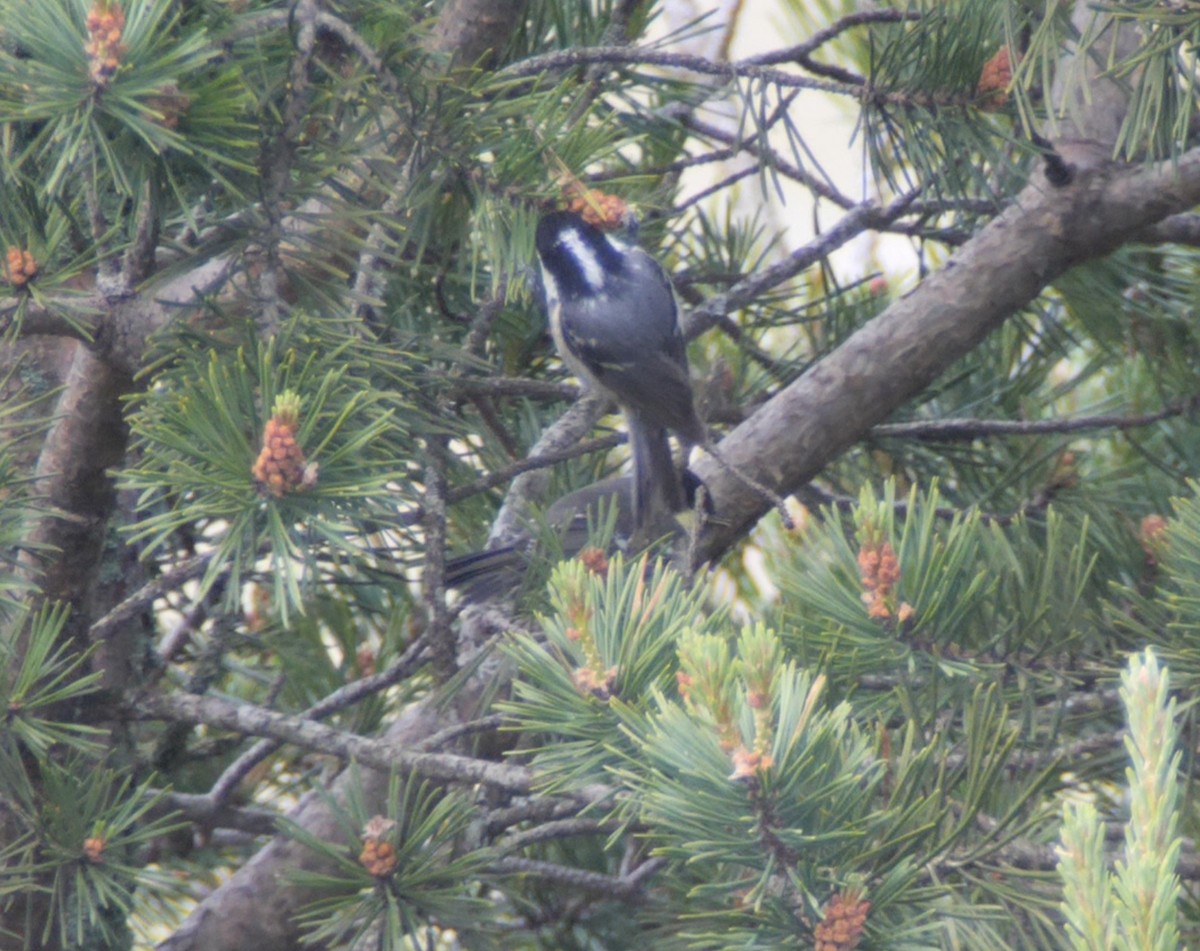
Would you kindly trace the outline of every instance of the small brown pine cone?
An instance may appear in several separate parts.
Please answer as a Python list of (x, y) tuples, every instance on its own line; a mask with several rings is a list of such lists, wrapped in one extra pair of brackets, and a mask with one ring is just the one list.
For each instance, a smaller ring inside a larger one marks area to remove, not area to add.
[(107, 843), (105, 839), (101, 837), (90, 837), (84, 840), (83, 846), (83, 850), (86, 857), (92, 864), (103, 864), (104, 860), (103, 853)]
[(366, 840), (359, 857), (359, 862), (369, 874), (376, 878), (385, 878), (393, 872), (397, 863), (397, 859), (394, 847), (385, 841)]
[(29, 251), (15, 246), (7, 249), (5, 257), (5, 278), (15, 287), (20, 288), (25, 286), (36, 276), (39, 268), (37, 262)]
[(1008, 88), (1012, 80), (1012, 65), (1008, 47), (1001, 47), (983, 66), (976, 89), (977, 105), (982, 111), (991, 112), (998, 111), (1006, 104), (1008, 97)]
[(602, 550), (593, 546), (589, 546), (580, 551), (577, 556), (579, 560), (590, 573), (596, 574), (602, 577), (606, 577), (608, 568), (608, 559)]
[(564, 193), (567, 199), (567, 210), (577, 213), (586, 221), (603, 230), (612, 231), (624, 227), (629, 219), (631, 211), (627, 203), (618, 196), (606, 193), (596, 189), (587, 189), (577, 180), (571, 180), (564, 188)]
[(262, 447), (251, 471), (254, 479), (265, 486), (268, 492), (277, 497), (311, 488), (316, 482), (315, 470), (308, 465), (295, 437), (299, 419), (299, 397), (289, 391), (284, 393), (276, 400), (272, 415), (264, 428)]
[(871, 902), (863, 900), (857, 890), (835, 894), (825, 907), (823, 920), (814, 928), (814, 951), (853, 951), (860, 943)]
[(124, 13), (115, 0), (98, 0), (87, 15), (86, 24), (89, 39), (84, 48), (88, 61), (89, 76), (95, 86), (106, 87), (119, 67), (126, 48), (121, 42), (125, 21)]

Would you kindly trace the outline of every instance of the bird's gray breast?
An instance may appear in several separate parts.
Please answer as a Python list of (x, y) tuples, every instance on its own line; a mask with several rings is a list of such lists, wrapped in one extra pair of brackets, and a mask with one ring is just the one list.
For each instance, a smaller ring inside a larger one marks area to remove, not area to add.
[(653, 362), (653, 357), (665, 355), (675, 362), (683, 361), (683, 342), (679, 330), (673, 293), (657, 264), (643, 254), (629, 254), (624, 268), (618, 273), (606, 275), (602, 293), (563, 301), (563, 330), (583, 358), (589, 362), (613, 369), (641, 366)]

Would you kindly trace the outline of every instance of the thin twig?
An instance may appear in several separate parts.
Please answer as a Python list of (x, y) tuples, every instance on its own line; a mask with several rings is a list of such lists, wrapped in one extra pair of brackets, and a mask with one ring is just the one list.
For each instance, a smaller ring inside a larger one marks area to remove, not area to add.
[[(333, 692), (300, 714), (307, 719), (320, 720), (342, 710), (409, 677), (424, 660), (429, 639), (423, 633), (400, 656), (379, 673), (361, 678)], [(282, 742), (274, 740), (261, 740), (231, 763), (213, 785), (206, 797), (215, 804), (224, 803), (248, 773), (260, 762), (282, 746)]]
[(724, 143), (740, 152), (744, 152), (755, 160), (757, 164), (796, 182), (816, 195), (848, 211), (856, 207), (854, 200), (838, 191), (831, 183), (820, 180), (802, 168), (786, 160), (767, 145), (759, 143), (756, 136), (741, 140), (737, 134), (692, 116), (685, 120), (689, 131), (713, 140)]
[[(532, 770), (506, 763), (498, 763), (452, 754), (415, 752), (406, 745), (387, 739), (372, 739), (322, 725), (306, 718), (282, 714), (251, 704), (234, 702), (211, 696), (152, 692), (137, 698), (128, 712), (135, 719), (160, 720), (205, 725), (209, 728), (272, 738), (345, 761), (355, 760), (365, 766), (385, 771), (396, 769), (445, 783), (485, 784), (517, 794), (532, 793), (536, 777)], [(579, 802), (594, 803), (611, 797), (611, 789), (595, 786), (563, 794)]]
[(314, 21), (316, 26), (335, 35), (358, 54), (370, 69), (384, 92), (396, 98), (404, 96), (404, 91), (395, 77), (387, 68), (382, 58), (374, 48), (344, 20), (325, 10), (316, 10)]
[(955, 441), (968, 441), (984, 437), (1009, 435), (1028, 436), (1111, 429), (1120, 431), (1148, 426), (1170, 418), (1188, 414), (1196, 410), (1196, 401), (1191, 400), (1183, 403), (1173, 404), (1152, 413), (1133, 415), (1104, 414), (1084, 417), (1028, 421), (973, 419), (956, 419), (921, 421), (878, 425), (870, 430), (871, 437), (890, 437), (942, 442)]
[(212, 553), (205, 553), (193, 557), (164, 572), (161, 576), (144, 585), (91, 625), (89, 632), (89, 641), (93, 643), (101, 642), (109, 638), (117, 626), (127, 623), (158, 600), (204, 573), (212, 557)]
[(759, 174), (762, 170), (756, 165), (751, 165), (739, 171), (733, 172), (720, 181), (690, 196), (686, 199), (676, 204), (671, 211), (671, 215), (677, 215), (685, 211), (689, 208), (703, 201), (710, 196), (724, 191), (743, 179)]
[(454, 630), (449, 622), (444, 575), (446, 550), (446, 459), (447, 447), (445, 438), (439, 435), (431, 435), (426, 441), (428, 456), (426, 467), (422, 525), (425, 543), (424, 569), (422, 573), (422, 596), (428, 616), (427, 632), (431, 639), (430, 646), (435, 675), (442, 682), (449, 680), (457, 672), (457, 652)]
[(644, 876), (632, 881), (542, 861), (510, 857), (496, 860), (490, 867), (493, 871), (500, 874), (520, 875), (551, 882), (577, 889), (600, 893), (616, 900), (628, 903), (637, 903), (646, 898), (641, 883)]
[(505, 720), (500, 713), (476, 719), (465, 723), (455, 724), (425, 738), (418, 743), (415, 748), (425, 751), (438, 749), (461, 737), (483, 732), (490, 732), (499, 728)]
[(381, 253), (390, 219), (395, 216), (408, 196), (409, 175), (411, 162), (406, 163), (400, 182), (393, 183), (392, 192), (380, 208), (381, 216), (371, 226), (358, 257), (352, 295), (355, 302), (354, 315), (361, 322), (373, 316), (374, 308), (382, 302), (384, 282), (379, 275)]
[(505, 397), (539, 399), (549, 401), (573, 401), (579, 397), (580, 389), (577, 385), (525, 378), (499, 377), (476, 377), (464, 376), (454, 382), (449, 397), (456, 398), (460, 393), (478, 394), (493, 397)]
[(463, 345), (467, 352), (477, 357), (482, 355), (495, 322), (503, 311), (507, 296), (507, 278), (503, 277), (494, 294), (479, 307)]
[(573, 818), (545, 823), (516, 833), (496, 843), (495, 848), (500, 855), (524, 849), (529, 846), (542, 842), (574, 837), (610, 833), (620, 828), (620, 823), (609, 820), (590, 818)]
[[(496, 470), (466, 485), (446, 490), (446, 504), (451, 505), (520, 477), (538, 473), (555, 465), (593, 453), (611, 449), (623, 443), (627, 439), (624, 433), (615, 433), (611, 435), (569, 445), (560, 450), (539, 452), (538, 445), (542, 445), (542, 440), (533, 448), (533, 454), (508, 466)], [(396, 528), (409, 527), (420, 523), (425, 517), (424, 506), (416, 505), (399, 514), (389, 526)], [(529, 498), (542, 495), (540, 490)], [(578, 406), (582, 400), (572, 405)]]
[(845, 32), (860, 26), (876, 24), (890, 24), (908, 21), (918, 21), (922, 15), (916, 11), (888, 10), (868, 10), (843, 16), (829, 26), (814, 33), (805, 42), (789, 47), (746, 58), (741, 62), (753, 65), (774, 65), (782, 63), (801, 61)]
[(160, 221), (155, 199), (155, 188), (151, 181), (146, 181), (138, 205), (134, 240), (126, 252), (122, 268), (122, 283), (128, 288), (137, 287), (154, 272), (156, 249), (159, 241)]
[(812, 79), (781, 70), (744, 61), (725, 63), (690, 54), (660, 52), (638, 47), (596, 47), (568, 49), (530, 58), (506, 67), (498, 73), (499, 78), (535, 78), (544, 73), (600, 64), (615, 66), (654, 66), (672, 68), (731, 81), (742, 78), (761, 81), (784, 88), (812, 90), (844, 95), (857, 99), (861, 96), (861, 87), (853, 84)]
[(687, 338), (692, 339), (711, 327), (721, 318), (745, 305), (770, 289), (790, 279), (866, 230), (901, 216), (919, 192), (913, 191), (881, 207), (877, 203), (869, 202), (855, 206), (829, 229), (801, 247), (794, 250), (784, 259), (758, 273), (748, 276), (727, 290), (709, 298), (701, 305), (692, 309), (686, 317), (684, 331)]
[(209, 614), (210, 599), (207, 595), (192, 603), (182, 614), (178, 621), (162, 639), (157, 652), (160, 663), (164, 666), (173, 662), (183, 648), (204, 623)]

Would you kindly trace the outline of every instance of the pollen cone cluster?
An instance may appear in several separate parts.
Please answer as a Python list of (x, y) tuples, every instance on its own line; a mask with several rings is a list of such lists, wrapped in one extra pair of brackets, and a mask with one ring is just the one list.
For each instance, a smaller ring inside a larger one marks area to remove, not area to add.
[(38, 264), (30, 252), (21, 248), (13, 246), (7, 249), (5, 259), (5, 276), (9, 283), (18, 288), (23, 287), (29, 283), (38, 272)]
[(814, 928), (814, 948), (818, 951), (852, 951), (859, 945), (864, 929), (866, 919), (871, 903), (861, 899), (861, 895), (846, 892), (834, 895), (825, 907), (823, 920)]
[(387, 840), (396, 824), (395, 821), (376, 815), (368, 821), (362, 832), (363, 848), (359, 856), (359, 862), (366, 871), (375, 878), (387, 878), (395, 869), (398, 861), (394, 846)]
[(265, 425), (261, 450), (252, 468), (252, 476), (276, 497), (310, 488), (315, 481), (315, 470), (306, 465), (304, 454), (297, 442), (300, 402), (296, 394), (289, 391), (280, 395), (275, 402), (272, 415)]
[(119, 67), (126, 48), (121, 42), (125, 23), (124, 13), (116, 3), (99, 0), (87, 14), (86, 26), (89, 39), (85, 46), (90, 79), (98, 88), (106, 87)]

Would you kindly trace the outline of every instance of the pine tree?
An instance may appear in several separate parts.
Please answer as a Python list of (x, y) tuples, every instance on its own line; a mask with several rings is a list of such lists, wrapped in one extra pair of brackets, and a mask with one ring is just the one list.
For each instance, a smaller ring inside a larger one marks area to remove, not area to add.
[[(1198, 943), (1191, 699), (1200, 681), (1200, 447), (1193, 420), (1200, 341), (1194, 327), (1200, 152), (1192, 146), (1200, 14), (1191, 3), (986, 0), (790, 3), (770, 52), (740, 59), (730, 49), (762, 7), (750, 2), (683, 24), (636, 0), (199, 2), (169, 0), (0, 0), (0, 704), (0, 948), (468, 948), (1169, 949)], [(627, 225), (676, 278), (699, 406), (731, 469), (698, 450), (692, 466), (710, 500), (675, 553), (612, 550), (614, 512), (592, 521), (594, 546), (570, 559), (542, 513), (554, 499), (620, 469), (627, 457), (617, 408), (568, 377), (547, 336), (531, 262), (537, 218), (560, 206)], [(472, 605), (446, 590), (449, 557), (514, 541), (520, 548), (506, 598)], [(850, 193), (815, 160), (812, 102), (838, 100), (853, 118), (862, 187)], [(885, 237), (912, 251), (913, 270), (843, 252)], [(753, 482), (794, 498), (789, 526)], [(780, 224), (812, 219), (813, 238)], [(693, 175), (724, 162), (709, 188)]]

